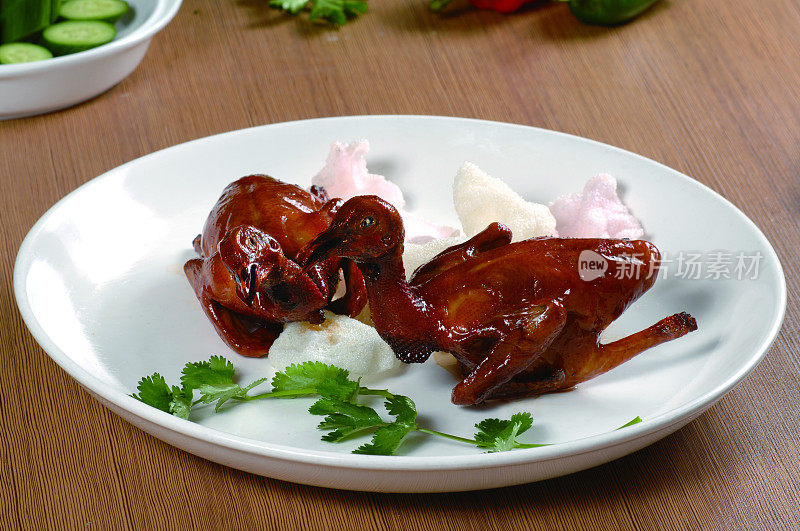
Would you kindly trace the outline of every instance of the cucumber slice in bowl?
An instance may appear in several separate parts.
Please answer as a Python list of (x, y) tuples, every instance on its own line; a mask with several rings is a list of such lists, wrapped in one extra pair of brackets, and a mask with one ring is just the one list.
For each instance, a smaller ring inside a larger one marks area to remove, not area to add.
[(31, 62), (52, 58), (53, 55), (47, 48), (34, 44), (22, 42), (10, 43), (0, 45), (0, 64), (13, 64)]
[(46, 46), (55, 55), (65, 55), (84, 51), (110, 42), (116, 35), (116, 29), (110, 23), (99, 21), (66, 21), (49, 26), (43, 31), (42, 36)]
[(61, 5), (59, 12), (60, 16), (69, 20), (92, 20), (108, 22), (112, 24), (118, 21), (129, 9), (129, 5), (126, 1), (120, 0), (69, 0)]

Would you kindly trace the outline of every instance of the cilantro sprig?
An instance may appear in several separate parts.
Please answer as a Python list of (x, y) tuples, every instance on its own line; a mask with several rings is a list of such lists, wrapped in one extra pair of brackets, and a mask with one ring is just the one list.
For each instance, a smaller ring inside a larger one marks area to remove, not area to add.
[(337, 27), (345, 25), (348, 21), (367, 11), (367, 2), (363, 0), (270, 0), (269, 5), (270, 7), (292, 15), (297, 15), (303, 11), (308, 11), (308, 21), (324, 21), (333, 26)]
[[(394, 455), (409, 435), (414, 432), (441, 437), (475, 446), (490, 452), (539, 447), (548, 445), (519, 442), (517, 438), (533, 426), (533, 417), (527, 412), (513, 414), (510, 419), (489, 418), (477, 423), (473, 439), (437, 431), (420, 425), (416, 406), (411, 398), (381, 389), (362, 387), (359, 380), (352, 380), (347, 370), (319, 362), (309, 362), (289, 366), (271, 379), (272, 390), (252, 395), (254, 388), (266, 382), (268, 378), (260, 378), (244, 387), (235, 382), (235, 369), (231, 362), (220, 356), (212, 356), (208, 361), (187, 363), (181, 373), (181, 386), (169, 385), (159, 373), (142, 378), (137, 385), (138, 393), (131, 396), (158, 409), (187, 420), (194, 407), (215, 403), (215, 413), (226, 404), (273, 398), (318, 397), (308, 410), (310, 414), (324, 417), (317, 427), (325, 433), (321, 439), (335, 444), (371, 432), (371, 440), (352, 451), (357, 454)], [(363, 397), (383, 397), (385, 411), (392, 419), (386, 420), (373, 408), (358, 401)], [(620, 429), (642, 421), (638, 416)]]

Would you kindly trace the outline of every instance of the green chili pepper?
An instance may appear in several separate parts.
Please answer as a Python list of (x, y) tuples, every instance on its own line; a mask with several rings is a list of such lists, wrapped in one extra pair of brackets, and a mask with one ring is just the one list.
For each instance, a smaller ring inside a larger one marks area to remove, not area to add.
[(634, 18), (654, 4), (658, 0), (567, 0), (569, 3), (570, 10), (576, 18), (585, 23), (610, 26), (624, 23)]

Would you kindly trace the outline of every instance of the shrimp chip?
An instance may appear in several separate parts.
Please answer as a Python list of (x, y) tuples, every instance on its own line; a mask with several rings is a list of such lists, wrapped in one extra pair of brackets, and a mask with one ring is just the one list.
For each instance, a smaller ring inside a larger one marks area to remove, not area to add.
[(456, 175), (453, 187), (454, 204), (464, 232), (469, 238), (484, 229), (492, 222), (499, 221), (511, 229), (514, 242), (540, 236), (556, 236), (556, 221), (547, 206), (526, 201), (515, 192), (504, 182), (490, 176), (473, 163), (465, 162)]
[(404, 210), (405, 200), (401, 189), (383, 176), (369, 173), (365, 157), (370, 148), (367, 139), (349, 143), (333, 142), (325, 165), (312, 180), (312, 184), (323, 187), (331, 198), (340, 198), (346, 200), (359, 195), (375, 195), (388, 202), (397, 208), (404, 220), (406, 240), (418, 243), (456, 235), (459, 231), (455, 228), (436, 224)]
[(437, 255), (446, 249), (454, 245), (464, 242), (466, 238), (458, 236), (433, 240), (423, 243), (415, 243), (407, 242), (404, 244), (403, 261), (407, 279), (410, 279), (414, 271), (419, 267), (428, 262)]
[(644, 233), (641, 224), (630, 212), (617, 195), (617, 181), (609, 174), (599, 174), (587, 182), (582, 193), (569, 194), (559, 197), (550, 205), (550, 209), (556, 220), (558, 232), (561, 237), (590, 237), (594, 238), (641, 239)]
[(326, 312), (323, 324), (316, 325), (305, 322), (294, 322), (286, 324), (283, 331), (270, 348), (268, 359), (272, 368), (279, 371), (292, 364), (298, 364), (308, 361), (317, 361), (343, 368), (355, 376), (376, 375), (396, 369), (404, 365), (395, 356), (389, 345), (382, 340), (374, 328), (349, 317)]
[(333, 142), (325, 165), (312, 180), (312, 185), (323, 186), (331, 198), (335, 197), (346, 200), (359, 195), (375, 195), (388, 202), (400, 210), (405, 204), (403, 194), (399, 187), (382, 176), (368, 172), (365, 156), (369, 149), (369, 143), (366, 139), (349, 143)]

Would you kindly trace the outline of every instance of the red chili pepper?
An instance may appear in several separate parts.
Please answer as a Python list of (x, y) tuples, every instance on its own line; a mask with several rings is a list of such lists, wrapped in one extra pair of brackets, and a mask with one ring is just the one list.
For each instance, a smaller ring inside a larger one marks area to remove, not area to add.
[[(486, 10), (490, 10), (502, 13), (510, 13), (516, 11), (521, 7), (526, 4), (533, 2), (538, 0), (469, 0), (472, 6), (478, 9)], [(445, 6), (449, 4), (451, 0), (431, 0), (429, 7), (431, 11), (438, 12), (442, 10)]]
[(537, 0), (470, 0), (471, 4), (478, 9), (491, 10), (502, 13), (510, 13), (515, 11), (524, 5)]

